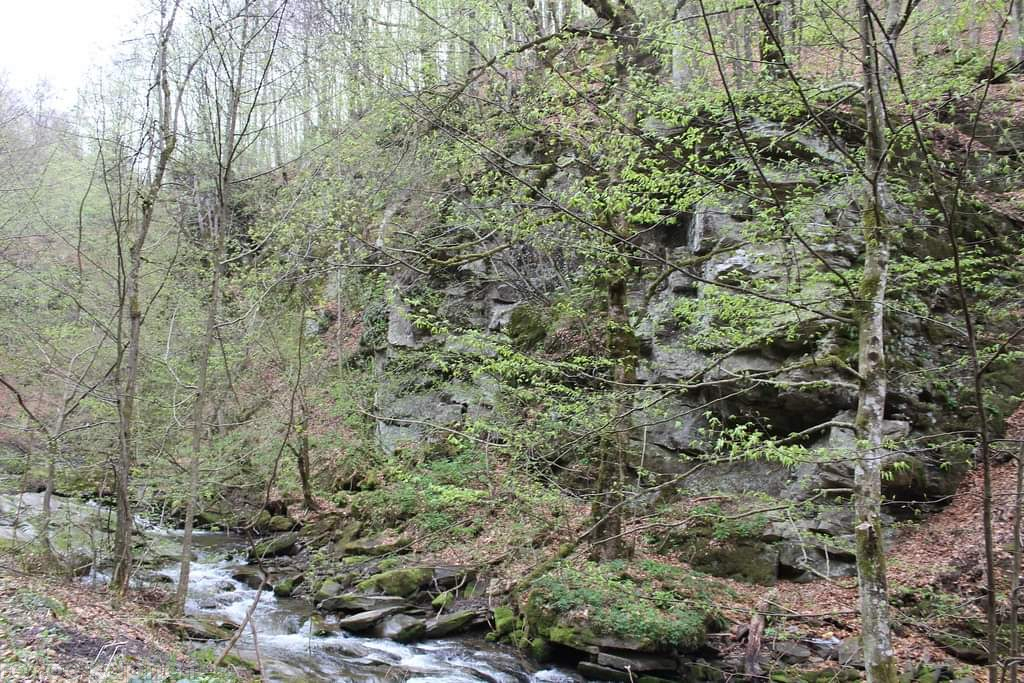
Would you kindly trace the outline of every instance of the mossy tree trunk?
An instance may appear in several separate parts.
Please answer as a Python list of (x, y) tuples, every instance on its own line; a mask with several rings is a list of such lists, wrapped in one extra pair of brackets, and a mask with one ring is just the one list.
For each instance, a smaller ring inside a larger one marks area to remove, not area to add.
[(618, 398), (612, 402), (608, 433), (601, 441), (595, 491), (591, 512), (592, 521), (591, 540), (592, 544), (591, 557), (596, 560), (610, 560), (622, 557), (626, 553), (622, 530), (623, 486), (625, 479), (625, 455), (629, 447), (628, 403), (624, 389), (636, 380), (633, 334), (629, 322), (627, 303), (627, 283), (624, 275), (612, 279), (607, 286), (608, 304), (608, 355), (616, 361), (614, 376)]
[(866, 112), (866, 158), (862, 221), (865, 262), (858, 303), (860, 380), (856, 427), (859, 442), (854, 467), (855, 534), (862, 629), (861, 636), (868, 683), (896, 683), (897, 672), (890, 627), (885, 555), (881, 519), (881, 473), (884, 455), (883, 432), (887, 388), (884, 320), (889, 262), (889, 225), (887, 214), (886, 166), (885, 161), (886, 139), (883, 93), (886, 77), (883, 72), (881, 48), (875, 38), (875, 12), (869, 0), (858, 0), (861, 33), (863, 94)]
[[(610, 560), (622, 557), (626, 550), (623, 533), (623, 516), (626, 455), (630, 446), (630, 398), (627, 389), (636, 382), (636, 342), (629, 318), (627, 288), (629, 273), (629, 256), (624, 247), (635, 232), (625, 208), (609, 212), (605, 218), (607, 227), (618, 239), (618, 262), (611, 264), (606, 286), (607, 300), (607, 354), (615, 362), (613, 376), (615, 385), (606, 435), (601, 439), (598, 468), (591, 512), (591, 557), (596, 560)], [(611, 0), (591, 0), (587, 3), (599, 17), (609, 22), (617, 35), (616, 78), (620, 100), (618, 108), (623, 131), (629, 134), (635, 129), (637, 117), (635, 106), (629, 99), (630, 83), (630, 69), (638, 64), (641, 55), (635, 33), (639, 21), (630, 3)], [(613, 167), (609, 173), (609, 186), (614, 187), (618, 181), (619, 169)]]

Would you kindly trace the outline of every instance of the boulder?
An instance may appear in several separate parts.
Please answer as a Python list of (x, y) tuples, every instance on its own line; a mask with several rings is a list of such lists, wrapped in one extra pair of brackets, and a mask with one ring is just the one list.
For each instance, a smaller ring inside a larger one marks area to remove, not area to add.
[(404, 445), (421, 443), (427, 440), (428, 433), (436, 430), (425, 425), (452, 425), (461, 421), (464, 409), (463, 404), (448, 402), (440, 392), (428, 391), (394, 398), (382, 409), (385, 419), (377, 421), (377, 436), (381, 447), (388, 455), (392, 455)]
[(626, 671), (640, 672), (661, 671), (674, 672), (677, 666), (676, 658), (671, 657), (631, 654), (627, 656), (623, 655), (600, 652), (597, 657), (597, 664)]
[(339, 595), (344, 588), (340, 583), (333, 579), (328, 579), (322, 582), (315, 595), (315, 601), (320, 602), (324, 601)]
[(262, 587), (270, 588), (269, 578), (263, 570), (256, 566), (248, 565), (241, 565), (230, 569), (230, 574), (233, 579), (240, 582), (253, 589), (258, 589)]
[(402, 608), (409, 607), (409, 603), (400, 597), (385, 595), (370, 595), (351, 593), (347, 593), (325, 599), (318, 605), (321, 610), (336, 612), (363, 612), (391, 608)]
[(342, 547), (345, 554), (360, 556), (379, 556), (400, 551), (409, 544), (408, 539), (402, 536), (391, 538), (384, 535), (352, 540), (344, 543)]
[(698, 533), (687, 533), (682, 535), (679, 545), (678, 556), (683, 559), (693, 568), (715, 576), (737, 579), (744, 582), (762, 585), (774, 585), (777, 579), (778, 551), (772, 544), (760, 541), (755, 538), (731, 538), (719, 539), (710, 534)]
[(516, 628), (518, 620), (513, 609), (507, 606), (500, 606), (495, 608), (493, 612), (494, 632), (499, 635), (508, 635)]
[(710, 356), (688, 348), (682, 338), (672, 337), (665, 340), (655, 337), (652, 343), (650, 360), (641, 364), (638, 370), (638, 379), (653, 383), (686, 381), (695, 377), (699, 380), (701, 375), (707, 370), (710, 364)]
[(270, 518), (267, 524), (267, 529), (268, 531), (277, 533), (291, 531), (300, 527), (300, 524), (292, 518), (287, 516), (277, 515)]
[(631, 683), (634, 679), (631, 673), (622, 670), (585, 661), (580, 661), (577, 666), (577, 672), (589, 680), (608, 681), (620, 681), (626, 683)]
[(645, 441), (640, 443), (653, 444), (674, 452), (692, 452), (698, 450), (698, 442), (703, 439), (702, 432), (708, 425), (705, 414), (708, 409), (704, 402), (697, 399), (690, 400), (670, 397), (659, 400), (652, 400), (652, 395), (640, 394), (636, 402), (644, 408), (637, 413), (634, 425), (638, 432), (643, 433)]
[(338, 631), (337, 621), (329, 621), (323, 614), (315, 613), (310, 616), (310, 631), (314, 636), (321, 637), (332, 635)]
[(392, 596), (409, 597), (432, 582), (434, 575), (432, 568), (420, 567), (390, 570), (374, 575), (356, 585), (360, 591), (377, 592)]
[(776, 655), (780, 656), (785, 663), (790, 664), (794, 664), (802, 662), (812, 657), (812, 650), (799, 642), (788, 640), (776, 640), (772, 647)]
[(274, 584), (273, 591), (276, 597), (291, 597), (297, 588), (303, 582), (303, 575), (297, 574), (286, 578)]
[(821, 542), (812, 538), (808, 538), (804, 541), (796, 540), (778, 543), (779, 578), (800, 582), (807, 582), (826, 577), (835, 578), (856, 576), (855, 556), (852, 551)]
[(423, 346), (423, 342), (418, 337), (417, 330), (410, 316), (408, 308), (402, 300), (396, 296), (388, 309), (387, 330), (387, 342), (390, 347), (417, 349)]
[(339, 629), (354, 633), (362, 633), (368, 631), (381, 621), (401, 611), (405, 607), (397, 606), (367, 611), (342, 618), (337, 621), (337, 625)]
[(743, 245), (742, 222), (736, 219), (732, 213), (736, 210), (729, 207), (700, 206), (694, 214), (691, 227), (689, 231), (689, 250), (696, 255), (707, 255), (713, 251)]
[(379, 622), (374, 629), (374, 633), (377, 637), (386, 638), (402, 643), (406, 643), (421, 639), (426, 632), (426, 623), (423, 619), (407, 614), (395, 614)]
[(468, 568), (460, 566), (439, 566), (432, 568), (432, 575), (431, 588), (438, 590), (450, 590), (465, 585), (468, 579), (472, 577), (472, 572)]
[(455, 592), (450, 590), (440, 593), (431, 600), (431, 606), (439, 610), (445, 609), (451, 606), (455, 599)]
[(437, 638), (452, 634), (467, 628), (479, 615), (476, 611), (470, 610), (463, 610), (439, 616), (426, 621), (425, 630), (425, 638)]
[(166, 621), (165, 625), (182, 638), (190, 640), (227, 640), (231, 637), (232, 631), (237, 629), (237, 625), (227, 622), (197, 617), (185, 617), (178, 619)]
[(256, 560), (273, 557), (295, 554), (298, 550), (299, 534), (296, 532), (289, 532), (268, 538), (256, 544), (249, 552), (249, 556), (250, 560)]

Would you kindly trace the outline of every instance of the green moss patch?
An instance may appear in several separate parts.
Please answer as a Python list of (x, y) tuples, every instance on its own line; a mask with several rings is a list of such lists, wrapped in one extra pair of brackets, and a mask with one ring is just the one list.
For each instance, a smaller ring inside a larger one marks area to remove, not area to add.
[(406, 568), (387, 571), (375, 575), (357, 585), (358, 590), (379, 592), (393, 596), (408, 597), (415, 593), (423, 586), (430, 582), (433, 577), (433, 571), (429, 568)]
[(563, 562), (533, 582), (526, 606), (526, 626), (532, 635), (574, 648), (596, 645), (654, 652), (660, 651), (683, 652), (695, 651), (704, 645), (709, 631), (717, 627), (721, 619), (714, 605), (715, 599), (726, 591), (707, 576), (671, 566), (648, 561), (630, 562), (617, 561), (608, 563), (580, 562)]

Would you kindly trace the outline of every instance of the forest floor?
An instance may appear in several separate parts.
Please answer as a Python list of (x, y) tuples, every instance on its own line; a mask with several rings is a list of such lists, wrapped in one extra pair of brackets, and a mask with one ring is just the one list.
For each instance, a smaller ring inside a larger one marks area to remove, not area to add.
[(171, 632), (157, 625), (154, 620), (155, 595), (137, 591), (126, 600), (118, 601), (106, 591), (42, 576), (31, 576), (0, 569), (0, 681), (7, 683), (44, 683), (59, 682), (107, 683), (130, 681), (137, 683), (154, 683), (158, 681), (187, 679), (196, 683), (229, 683), (238, 679), (231, 673), (210, 674), (209, 668), (188, 652), (185, 645)]

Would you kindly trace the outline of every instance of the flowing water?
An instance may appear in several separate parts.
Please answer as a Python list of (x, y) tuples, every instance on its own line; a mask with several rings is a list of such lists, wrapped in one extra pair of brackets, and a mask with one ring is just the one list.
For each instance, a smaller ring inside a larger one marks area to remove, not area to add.
[[(312, 636), (310, 621), (311, 606), (306, 601), (277, 597), (270, 591), (263, 591), (253, 615), (265, 680), (282, 683), (342, 681), (364, 682), (507, 683), (577, 683), (582, 680), (576, 675), (555, 669), (539, 669), (513, 651), (494, 646), (475, 638), (432, 640), (406, 645), (383, 639), (352, 636), (340, 632), (326, 637)], [(198, 560), (192, 564), (187, 612), (196, 616), (226, 619), (240, 624), (259, 592), (231, 578), (231, 567), (238, 566), (241, 546), (237, 540), (222, 534), (203, 533), (196, 536)], [(250, 660), (256, 659), (251, 632), (247, 628), (235, 650)], [(177, 578), (176, 565), (160, 573)]]

